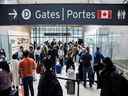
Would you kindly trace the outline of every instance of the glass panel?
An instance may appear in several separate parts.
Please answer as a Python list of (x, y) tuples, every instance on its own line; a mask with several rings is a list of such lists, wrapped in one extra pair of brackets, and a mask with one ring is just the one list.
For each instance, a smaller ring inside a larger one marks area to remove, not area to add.
[[(46, 38), (43, 40), (48, 40), (52, 41), (54, 37), (55, 38), (56, 38), (58, 42), (59, 40), (62, 41), (66, 42), (66, 41), (69, 37), (70, 39), (69, 38), (70, 41), (75, 40), (76, 42), (77, 38), (81, 38), (82, 36), (82, 31), (80, 30), (81, 28), (77, 26), (69, 25), (40, 25), (38, 26), (33, 26), (33, 28), (31, 36), (33, 39), (35, 37), (38, 42), (42, 42), (42, 39), (39, 38)], [(46, 33), (51, 33), (49, 34), (55, 33), (59, 35), (53, 35), (49, 36), (43, 35)], [(64, 34), (64, 33), (68, 33), (71, 34), (67, 36), (65, 35)], [(58, 34), (61, 33), (63, 34)]]

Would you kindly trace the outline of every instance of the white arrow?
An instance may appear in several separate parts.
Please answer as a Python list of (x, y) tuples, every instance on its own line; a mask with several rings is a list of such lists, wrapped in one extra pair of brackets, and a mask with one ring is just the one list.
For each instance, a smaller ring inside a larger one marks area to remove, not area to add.
[(8, 15), (13, 16), (13, 19), (15, 19), (17, 15), (17, 12), (14, 8), (12, 13), (8, 13)]

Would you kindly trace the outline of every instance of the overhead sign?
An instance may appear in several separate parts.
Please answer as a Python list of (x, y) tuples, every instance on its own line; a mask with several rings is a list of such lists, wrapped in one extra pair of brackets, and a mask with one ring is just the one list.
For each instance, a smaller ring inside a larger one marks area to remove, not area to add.
[(70, 36), (70, 33), (44, 33), (45, 36)]
[(44, 24), (71, 24), (96, 25), (128, 25), (128, 5), (126, 4), (16, 4), (18, 5), (15, 4), (11, 5), (0, 5), (0, 14), (1, 12), (0, 19), (0, 25), (27, 25)]

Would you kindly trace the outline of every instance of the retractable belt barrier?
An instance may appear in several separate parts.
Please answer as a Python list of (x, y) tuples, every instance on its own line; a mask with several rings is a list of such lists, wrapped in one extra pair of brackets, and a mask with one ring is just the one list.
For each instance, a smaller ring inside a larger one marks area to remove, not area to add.
[[(71, 80), (75, 82), (77, 82), (77, 87), (78, 85), (77, 90), (77, 96), (79, 96), (79, 89), (80, 85), (79, 87), (80, 83), (80, 80), (78, 79), (72, 79), (61, 77), (57, 77), (58, 79), (67, 80)], [(87, 81), (89, 81), (88, 79)], [(97, 82), (96, 80), (95, 82)]]

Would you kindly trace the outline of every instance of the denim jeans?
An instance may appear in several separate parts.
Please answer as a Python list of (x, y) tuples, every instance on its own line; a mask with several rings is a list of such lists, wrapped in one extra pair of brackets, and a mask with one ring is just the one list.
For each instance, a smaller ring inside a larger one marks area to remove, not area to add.
[(34, 92), (33, 83), (33, 77), (31, 76), (27, 77), (26, 77), (22, 79), (24, 90), (24, 96), (29, 96), (29, 91), (30, 89), (31, 96), (34, 96)]

